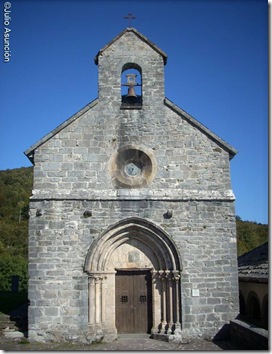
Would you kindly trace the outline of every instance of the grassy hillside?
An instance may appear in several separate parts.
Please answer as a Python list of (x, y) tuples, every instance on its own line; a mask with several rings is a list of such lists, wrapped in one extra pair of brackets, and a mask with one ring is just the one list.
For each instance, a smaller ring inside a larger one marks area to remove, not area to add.
[[(10, 291), (10, 281), (11, 275), (20, 275), (20, 290), (24, 292), (27, 288), (27, 246), (28, 224), (28, 212), (29, 198), (31, 194), (33, 181), (33, 167), (0, 171), (0, 291)], [(268, 225), (263, 225), (248, 221), (243, 221), (237, 216), (238, 255), (243, 254), (263, 243), (268, 240)]]

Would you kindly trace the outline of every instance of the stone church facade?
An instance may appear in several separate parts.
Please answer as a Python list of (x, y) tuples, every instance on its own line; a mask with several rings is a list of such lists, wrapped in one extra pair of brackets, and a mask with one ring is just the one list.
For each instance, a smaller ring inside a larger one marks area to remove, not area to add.
[(163, 337), (167, 340), (198, 336), (214, 337), (239, 313), (235, 211), (235, 199), (231, 186), (229, 161), (237, 151), (164, 96), (164, 66), (168, 60), (166, 54), (134, 28), (127, 28), (97, 53), (99, 95), (96, 99), (24, 152), (34, 164), (34, 184), (30, 204), (29, 237), (29, 339), (38, 341), (59, 340), (81, 341), (89, 343), (95, 340), (113, 341), (119, 333), (149, 333), (155, 338)]

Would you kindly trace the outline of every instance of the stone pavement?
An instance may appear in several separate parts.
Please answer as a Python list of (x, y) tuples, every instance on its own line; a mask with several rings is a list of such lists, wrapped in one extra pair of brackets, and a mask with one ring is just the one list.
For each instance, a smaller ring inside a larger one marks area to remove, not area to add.
[(148, 334), (131, 334), (127, 335), (119, 335), (117, 340), (113, 342), (88, 345), (77, 343), (27, 343), (27, 341), (21, 339), (16, 341), (11, 339), (0, 337), (0, 349), (7, 351), (48, 351), (80, 351), (84, 350), (89, 351), (102, 351), (106, 350), (111, 351), (192, 351), (210, 351), (233, 350), (238, 349), (231, 346), (230, 342), (224, 341), (215, 343), (201, 339), (195, 339), (187, 343), (179, 343), (167, 342), (150, 339)]
[(130, 334), (128, 335), (119, 335), (117, 341), (110, 343), (105, 344), (101, 344), (97, 346), (97, 350), (113, 350), (150, 351), (156, 351), (160, 350), (165, 351), (195, 350), (200, 351), (207, 351), (214, 350), (214, 351), (227, 349), (228, 350), (234, 349), (229, 342), (219, 342), (216, 344), (212, 342), (201, 339), (195, 339), (189, 342), (185, 343), (178, 343), (168, 342), (151, 339), (150, 340), (149, 335), (143, 334), (139, 335), (139, 334), (134, 335)]

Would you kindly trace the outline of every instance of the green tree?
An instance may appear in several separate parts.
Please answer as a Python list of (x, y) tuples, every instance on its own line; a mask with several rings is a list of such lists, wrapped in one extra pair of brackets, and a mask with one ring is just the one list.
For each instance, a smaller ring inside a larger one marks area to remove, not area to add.
[(20, 291), (27, 291), (27, 253), (28, 223), (29, 199), (31, 194), (33, 182), (33, 167), (10, 170), (0, 171), (0, 290), (10, 291), (12, 275), (18, 275), (20, 280)]
[(243, 221), (240, 217), (236, 217), (237, 239), (238, 256), (239, 256), (251, 250), (268, 241), (268, 225), (249, 221)]
[(18, 256), (13, 256), (7, 253), (2, 253), (0, 259), (0, 291), (11, 291), (11, 280), (13, 275), (19, 276), (19, 291), (27, 291), (28, 275), (27, 277), (28, 263), (26, 257)]

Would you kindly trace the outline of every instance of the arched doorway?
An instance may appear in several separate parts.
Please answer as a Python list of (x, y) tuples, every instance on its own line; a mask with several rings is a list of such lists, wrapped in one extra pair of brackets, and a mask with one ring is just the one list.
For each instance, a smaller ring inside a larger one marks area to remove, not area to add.
[[(89, 326), (93, 331), (101, 330), (105, 333), (115, 334), (124, 330), (122, 323), (124, 316), (126, 317), (128, 331), (133, 332), (149, 331), (153, 334), (174, 335), (179, 333), (181, 329), (181, 318), (180, 273), (182, 269), (181, 262), (176, 246), (169, 236), (162, 228), (147, 220), (136, 218), (128, 218), (109, 227), (91, 246), (86, 257), (85, 270), (89, 276)], [(135, 326), (135, 316), (131, 312), (137, 313), (143, 310), (146, 320), (142, 327)], [(126, 309), (124, 308), (133, 297), (134, 299)]]
[(261, 309), (258, 297), (256, 293), (252, 291), (251, 291), (248, 296), (247, 303), (247, 314), (250, 322), (255, 324), (260, 325), (261, 319), (260, 321), (261, 315)]
[(268, 295), (266, 294), (263, 300), (262, 305), (262, 327), (267, 330), (268, 330), (268, 315), (269, 311), (268, 304)]
[(241, 318), (244, 318), (246, 314), (246, 305), (244, 297), (241, 291), (239, 293), (239, 298), (240, 314)]

